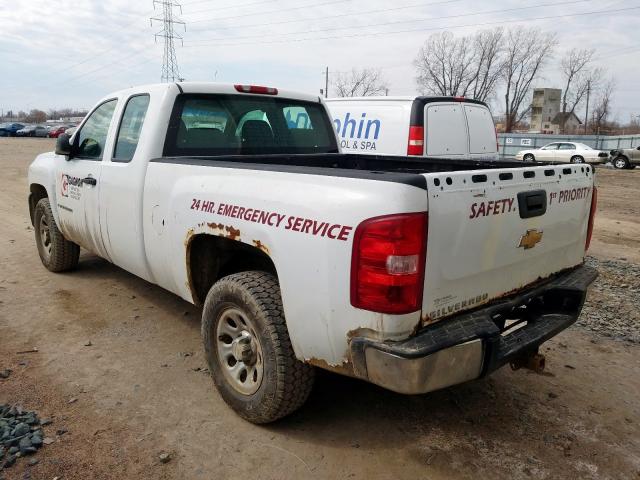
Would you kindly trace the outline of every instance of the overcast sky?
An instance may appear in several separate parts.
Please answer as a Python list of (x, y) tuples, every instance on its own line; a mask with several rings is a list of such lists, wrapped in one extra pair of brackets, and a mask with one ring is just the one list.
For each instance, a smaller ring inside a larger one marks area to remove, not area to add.
[[(597, 48), (597, 62), (618, 82), (614, 98), (614, 119), (627, 123), (632, 115), (640, 115), (640, 0), (567, 0), (447, 0), (227, 0), (183, 0), (181, 17), (187, 30), (176, 27), (184, 42), (177, 41), (176, 50), (181, 75), (186, 79), (261, 84), (317, 93), (324, 85), (324, 69), (327, 65), (331, 73), (365, 67), (381, 68), (389, 83), (391, 96), (417, 93), (412, 62), (424, 41), (431, 33), (448, 30), (457, 35), (469, 34), (484, 28), (533, 26), (558, 33), (559, 47), (535, 86), (560, 87), (559, 62), (563, 52), (573, 47)], [(71, 107), (88, 109), (98, 99), (111, 91), (134, 85), (160, 81), (163, 42), (154, 42), (154, 33), (162, 29), (159, 22), (150, 23), (149, 17), (161, 15), (161, 8), (154, 12), (152, 0), (93, 0), (20, 1), (0, 0), (0, 66), (0, 107), (4, 111)], [(494, 114), (502, 113), (502, 104), (495, 104)]]

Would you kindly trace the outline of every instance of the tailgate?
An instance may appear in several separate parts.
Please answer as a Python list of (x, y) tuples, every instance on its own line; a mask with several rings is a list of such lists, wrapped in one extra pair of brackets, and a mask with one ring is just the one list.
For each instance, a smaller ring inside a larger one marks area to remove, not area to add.
[(429, 200), (429, 216), (427, 254), (423, 303), (423, 318), (428, 322), (475, 307), (515, 291), (564, 269), (580, 264), (583, 260), (593, 186), (593, 168), (585, 165), (559, 165), (521, 168), (513, 168), (424, 174), (427, 180)]

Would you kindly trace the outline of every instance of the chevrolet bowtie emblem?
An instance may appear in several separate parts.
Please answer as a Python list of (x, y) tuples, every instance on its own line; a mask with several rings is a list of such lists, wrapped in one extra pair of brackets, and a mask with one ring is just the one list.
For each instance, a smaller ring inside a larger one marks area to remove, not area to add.
[(521, 236), (518, 248), (522, 247), (526, 250), (535, 247), (537, 243), (541, 241), (543, 234), (542, 230), (539, 231), (535, 229), (527, 230), (525, 234)]

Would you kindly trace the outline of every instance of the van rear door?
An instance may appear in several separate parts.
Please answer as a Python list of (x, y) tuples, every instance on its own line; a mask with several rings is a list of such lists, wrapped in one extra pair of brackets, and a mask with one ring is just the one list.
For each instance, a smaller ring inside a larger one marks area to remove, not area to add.
[(485, 158), (493, 160), (496, 159), (497, 151), (497, 147), (495, 127), (493, 121), (490, 111), (486, 106), (477, 104), (464, 103), (464, 110), (468, 126), (469, 142), (469, 153), (471, 158)]
[(468, 137), (466, 121), (461, 103), (447, 102), (439, 102), (435, 103), (428, 103), (425, 108), (425, 137), (426, 149), (425, 154), (430, 157), (453, 158), (465, 158), (468, 154)]

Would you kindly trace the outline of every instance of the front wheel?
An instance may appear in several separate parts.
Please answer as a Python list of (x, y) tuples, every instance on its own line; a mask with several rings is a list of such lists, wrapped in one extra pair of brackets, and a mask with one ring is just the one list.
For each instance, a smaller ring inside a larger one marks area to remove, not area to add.
[(313, 386), (314, 368), (298, 360), (295, 356), (287, 330), (278, 282), (274, 276), (266, 272), (248, 271), (224, 277), (213, 285), (206, 298), (202, 316), (202, 335), (206, 357), (216, 387), (227, 404), (244, 419), (257, 424), (273, 422), (291, 413), (304, 404)]
[(570, 161), (572, 162), (570, 163), (575, 163), (577, 164), (584, 163), (584, 158), (580, 156), (573, 156)]
[(623, 156), (619, 156), (614, 159), (612, 163), (613, 163), (614, 168), (619, 169), (628, 169), (630, 164), (628, 159)]
[(36, 243), (39, 255), (44, 266), (49, 270), (53, 272), (61, 272), (70, 270), (76, 267), (79, 259), (80, 247), (76, 244), (66, 239), (57, 227), (48, 198), (43, 198), (37, 203), (34, 213), (34, 226)]
[(531, 162), (535, 161), (535, 158), (533, 154), (525, 154), (523, 158), (523, 161), (527, 162)]

